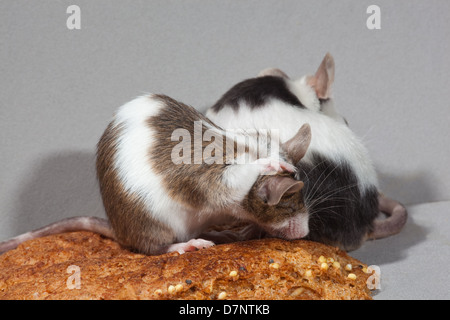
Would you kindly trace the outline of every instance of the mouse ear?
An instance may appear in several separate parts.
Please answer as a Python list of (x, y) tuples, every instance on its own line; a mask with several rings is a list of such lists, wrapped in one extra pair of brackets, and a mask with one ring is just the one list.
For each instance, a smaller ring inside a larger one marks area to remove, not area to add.
[(285, 74), (282, 70), (275, 68), (269, 68), (262, 70), (258, 75), (257, 77), (269, 76), (273, 76), (289, 79), (289, 78), (286, 73)]
[(259, 187), (257, 191), (257, 195), (266, 203), (271, 206), (278, 204), (283, 195), (288, 194), (292, 194), (298, 192), (303, 188), (304, 184), (303, 182), (294, 179), (290, 177), (276, 176), (271, 176), (262, 183)]
[(294, 137), (282, 144), (282, 148), (286, 151), (288, 155), (292, 160), (295, 165), (303, 158), (306, 153), (311, 141), (311, 129), (309, 124), (305, 123), (298, 131)]
[(335, 69), (335, 65), (334, 60), (330, 53), (327, 53), (319, 67), (314, 76), (308, 77), (307, 83), (314, 88), (319, 99), (326, 99), (330, 98), (331, 92), (331, 88), (334, 81)]

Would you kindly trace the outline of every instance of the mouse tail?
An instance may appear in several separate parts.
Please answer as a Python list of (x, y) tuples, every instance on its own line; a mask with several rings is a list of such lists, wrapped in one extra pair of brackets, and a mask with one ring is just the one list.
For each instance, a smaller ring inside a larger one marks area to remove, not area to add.
[(8, 251), (16, 248), (20, 244), (26, 241), (50, 235), (68, 232), (79, 231), (89, 231), (97, 233), (109, 238), (115, 239), (114, 234), (108, 220), (95, 217), (87, 217), (82, 216), (78, 217), (73, 217), (61, 220), (36, 230), (28, 232), (0, 243), (0, 255)]
[(407, 210), (403, 205), (396, 201), (387, 197), (384, 195), (380, 194), (378, 198), (379, 202), (379, 210), (384, 213), (388, 217), (385, 219), (376, 219), (374, 222), (374, 230), (368, 236), (369, 239), (378, 239), (387, 237), (398, 233), (401, 231), (407, 220)]

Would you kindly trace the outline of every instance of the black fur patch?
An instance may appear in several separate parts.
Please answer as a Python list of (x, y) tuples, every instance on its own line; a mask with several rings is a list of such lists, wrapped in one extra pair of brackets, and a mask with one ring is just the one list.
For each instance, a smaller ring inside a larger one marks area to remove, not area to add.
[(253, 109), (265, 104), (269, 98), (275, 98), (294, 106), (304, 108), (303, 104), (300, 101), (288, 88), (284, 79), (274, 76), (265, 76), (263, 77), (254, 78), (242, 81), (234, 86), (228, 91), (216, 102), (212, 108), (216, 112), (217, 112), (227, 105), (232, 107), (234, 111), (237, 110), (239, 106), (239, 102), (243, 100)]
[(373, 231), (373, 222), (378, 214), (378, 193), (375, 187), (368, 189), (363, 195), (359, 190), (357, 180), (349, 165), (344, 163), (336, 164), (332, 161), (318, 154), (313, 155), (313, 164), (304, 164), (301, 160), (297, 167), (299, 169), (298, 178), (304, 182), (304, 201), (310, 213), (309, 222), (310, 233), (308, 239), (339, 247), (345, 250), (354, 250), (361, 245), (367, 233)]

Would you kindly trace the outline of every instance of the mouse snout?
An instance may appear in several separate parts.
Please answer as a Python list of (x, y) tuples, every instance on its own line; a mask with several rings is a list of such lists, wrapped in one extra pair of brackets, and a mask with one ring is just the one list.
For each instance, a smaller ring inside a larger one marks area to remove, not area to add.
[(303, 238), (307, 236), (309, 232), (308, 221), (308, 214), (299, 214), (294, 217), (289, 219), (278, 225), (273, 228), (271, 233), (275, 236), (290, 240), (299, 239)]

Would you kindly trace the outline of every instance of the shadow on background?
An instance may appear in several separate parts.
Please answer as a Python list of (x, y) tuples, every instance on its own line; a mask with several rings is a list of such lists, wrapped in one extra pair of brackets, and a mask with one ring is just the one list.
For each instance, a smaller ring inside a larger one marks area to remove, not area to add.
[(423, 226), (419, 225), (414, 222), (414, 212), (408, 210), (409, 215), (408, 220), (402, 231), (398, 234), (386, 238), (374, 240), (369, 240), (364, 243), (362, 247), (349, 253), (351, 256), (360, 260), (367, 264), (382, 265), (397, 262), (406, 258), (408, 254), (408, 250), (412, 247), (417, 245), (426, 240), (429, 230)]
[[(368, 264), (386, 264), (391, 263), (405, 259), (408, 253), (408, 249), (426, 240), (427, 234), (431, 231), (415, 222), (414, 217), (415, 212), (409, 209), (415, 204), (423, 202), (427, 202), (427, 199), (432, 199), (435, 194), (435, 188), (431, 180), (430, 175), (423, 172), (418, 172), (413, 175), (404, 175), (392, 174), (377, 170), (381, 191), (387, 196), (404, 204), (408, 212), (408, 219), (406, 224), (403, 228), (400, 233), (383, 239), (371, 240), (366, 241), (360, 249), (350, 252), (350, 255)], [(422, 188), (415, 188), (418, 184)]]
[(31, 170), (30, 176), (25, 179), (23, 186), (20, 190), (12, 213), (15, 217), (16, 223), (14, 233), (17, 235), (46, 225), (64, 218), (75, 216), (92, 216), (105, 217), (97, 181), (95, 167), (95, 154), (81, 151), (68, 151), (52, 155), (39, 161)]

